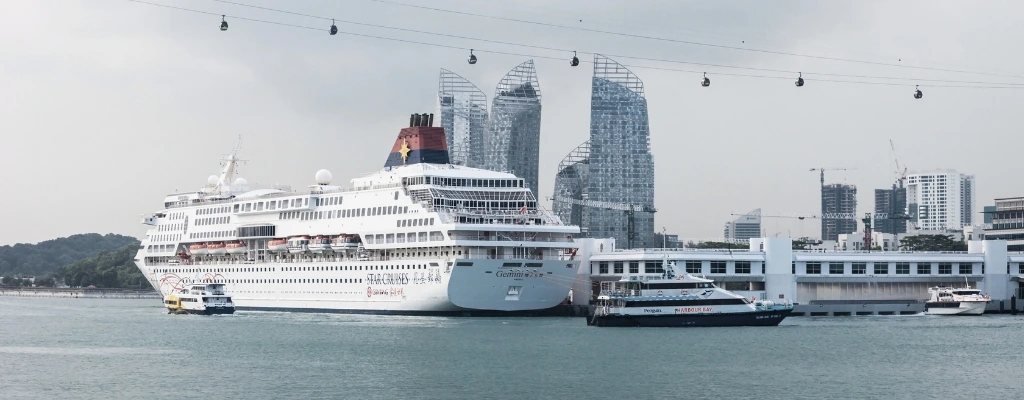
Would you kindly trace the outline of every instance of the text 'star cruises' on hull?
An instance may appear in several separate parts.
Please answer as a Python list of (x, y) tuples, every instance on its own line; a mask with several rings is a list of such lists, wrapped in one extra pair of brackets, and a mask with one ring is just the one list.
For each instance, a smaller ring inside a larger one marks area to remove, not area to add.
[(579, 266), (573, 237), (580, 228), (566, 225), (538, 205), (535, 195), (514, 174), (450, 165), (443, 128), (431, 127), (432, 115), (413, 115), (409, 127), (401, 130), (382, 170), (353, 180), (350, 187), (331, 186), (332, 174), (325, 169), (316, 173), (316, 183), (302, 192), (283, 187), (250, 190), (245, 180), (237, 176), (237, 148), (225, 158), (220, 176), (211, 176), (202, 190), (166, 196), (162, 210), (145, 217), (143, 223), (150, 226), (135, 261), (152, 285), (166, 296), (193, 283), (223, 283), (238, 310), (279, 310), (372, 313), (420, 314), (482, 312), (516, 312), (548, 309), (566, 299)]

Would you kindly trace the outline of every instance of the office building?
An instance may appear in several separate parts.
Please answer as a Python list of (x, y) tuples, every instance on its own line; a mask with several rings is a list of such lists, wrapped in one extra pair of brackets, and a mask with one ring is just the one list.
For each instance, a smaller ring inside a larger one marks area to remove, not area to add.
[(1005, 240), (1007, 243), (1007, 250), (1015, 252), (1024, 251), (1024, 197), (995, 199), (994, 211), (990, 213), (986, 212), (986, 218), (991, 216), (991, 229), (987, 229), (985, 238), (989, 240)]
[(725, 224), (724, 235), (724, 239), (743, 240), (762, 237), (761, 226), (761, 209), (756, 209), (743, 215), (736, 219)]

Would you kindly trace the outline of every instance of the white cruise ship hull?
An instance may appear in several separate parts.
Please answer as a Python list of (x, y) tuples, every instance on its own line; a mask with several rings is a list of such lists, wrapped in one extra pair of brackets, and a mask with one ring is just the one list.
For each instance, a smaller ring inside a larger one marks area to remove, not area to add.
[(430, 260), (321, 262), (246, 264), (231, 263), (199, 265), (139, 265), (153, 285), (165, 295), (190, 282), (211, 280), (225, 283), (237, 310), (423, 315), (446, 314), (484, 315), (491, 313), (526, 312), (544, 310), (558, 305), (567, 298), (579, 261), (555, 260), (462, 259), (434, 259)]
[(931, 315), (982, 315), (989, 301), (961, 301), (957, 302), (925, 302), (925, 313)]

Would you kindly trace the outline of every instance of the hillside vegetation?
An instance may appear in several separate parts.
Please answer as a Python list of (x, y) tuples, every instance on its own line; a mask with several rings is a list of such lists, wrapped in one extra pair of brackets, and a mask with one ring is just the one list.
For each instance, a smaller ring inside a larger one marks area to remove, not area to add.
[(20, 244), (0, 246), (0, 276), (12, 276), (17, 275), (40, 276), (55, 272), (59, 268), (97, 255), (104, 251), (108, 252), (117, 251), (127, 246), (137, 248), (139, 241), (132, 237), (115, 234), (102, 235), (94, 233), (81, 234), (45, 241), (35, 244)]
[[(102, 251), (94, 257), (81, 260), (60, 268), (52, 274), (52, 280), (58, 282), (62, 282), (72, 287), (84, 287), (93, 286), (101, 288), (152, 289), (133, 261), (138, 251), (138, 245), (131, 244), (114, 251)], [(46, 283), (50, 283), (51, 279), (46, 279)]]

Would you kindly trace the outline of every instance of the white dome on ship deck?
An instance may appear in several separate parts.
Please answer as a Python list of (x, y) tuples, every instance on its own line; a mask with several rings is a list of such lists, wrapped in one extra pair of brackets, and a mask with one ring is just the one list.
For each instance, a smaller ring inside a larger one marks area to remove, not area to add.
[(208, 177), (208, 185), (213, 186), (217, 184), (219, 180), (219, 179), (216, 175), (212, 175)]
[(233, 186), (243, 186), (247, 185), (247, 181), (243, 178), (240, 177), (234, 180)]
[(315, 180), (318, 185), (329, 185), (332, 179), (332, 175), (329, 171), (325, 169), (320, 169), (315, 175)]

